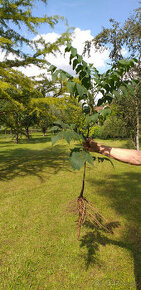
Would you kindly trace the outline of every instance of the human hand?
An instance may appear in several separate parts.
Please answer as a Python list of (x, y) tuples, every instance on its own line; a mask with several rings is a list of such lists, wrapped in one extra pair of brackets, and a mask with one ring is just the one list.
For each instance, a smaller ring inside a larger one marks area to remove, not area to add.
[(87, 150), (91, 152), (95, 152), (99, 153), (99, 149), (100, 145), (91, 138), (87, 138), (85, 142), (83, 142), (83, 146), (85, 150)]

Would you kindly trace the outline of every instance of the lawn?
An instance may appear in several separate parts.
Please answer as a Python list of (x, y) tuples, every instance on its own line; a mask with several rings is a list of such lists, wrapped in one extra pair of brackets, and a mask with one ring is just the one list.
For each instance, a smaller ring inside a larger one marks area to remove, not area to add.
[[(77, 238), (77, 215), (75, 211), (76, 199), (80, 193), (83, 171), (72, 171), (68, 160), (69, 146), (61, 140), (56, 146), (51, 146), (50, 136), (43, 137), (38, 133), (29, 141), (23, 140), (17, 145), (8, 137), (0, 136), (0, 289), (99, 289), (104, 290), (133, 289), (141, 289), (141, 262), (139, 250), (140, 246), (140, 217), (141, 167), (134, 166), (114, 161), (114, 169), (109, 162), (87, 166), (85, 196), (112, 225), (120, 225), (113, 230), (113, 234), (94, 228), (91, 223), (86, 222), (81, 231), (79, 242)], [(104, 144), (123, 147), (128, 146), (127, 141), (114, 141), (106, 140)]]

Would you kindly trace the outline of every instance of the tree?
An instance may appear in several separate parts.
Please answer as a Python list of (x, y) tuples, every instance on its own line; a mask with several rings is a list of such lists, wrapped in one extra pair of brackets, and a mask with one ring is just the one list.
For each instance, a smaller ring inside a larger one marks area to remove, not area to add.
[(119, 122), (120, 126), (117, 126), (117, 129), (119, 129), (119, 133), (123, 133), (123, 137), (126, 137), (131, 139), (134, 144), (136, 144), (136, 109), (133, 95), (128, 90), (128, 97), (127, 95), (127, 91), (126, 93), (122, 92), (123, 93), (116, 97), (115, 98), (112, 103), (112, 109), (113, 113), (112, 114)]
[[(12, 1), (2, 0), (0, 7), (0, 22), (1, 26), (0, 31), (0, 46), (1, 50), (5, 56), (4, 60), (0, 62), (0, 68), (1, 78), (0, 82), (1, 98), (4, 98), (12, 100), (9, 89), (13, 89), (20, 94), (21, 89), (26, 86), (27, 88), (30, 84), (30, 90), (33, 85), (30, 79), (26, 77), (14, 69), (16, 68), (30, 64), (41, 65), (44, 61), (39, 57), (42, 53), (35, 45), (36, 43), (27, 38), (22, 35), (22, 28), (26, 26), (28, 30), (34, 34), (37, 34), (36, 29), (40, 24), (45, 22), (52, 26), (58, 22), (58, 16), (52, 17), (45, 17), (47, 16), (39, 17), (34, 17), (32, 14), (32, 9), (34, 4), (34, 0), (24, 1), (26, 0), (18, 1)], [(28, 47), (32, 49), (34, 44), (34, 52), (26, 53), (26, 49), (29, 51)], [(20, 29), (20, 33), (18, 33), (18, 29)], [(12, 56), (12, 59), (9, 58)], [(16, 27), (15, 29), (12, 27)]]
[(128, 54), (127, 58), (130, 59), (135, 57), (136, 58), (140, 61), (141, 51), (141, 32), (140, 28), (141, 18), (141, 8), (137, 8), (139, 9), (134, 10), (133, 14), (126, 20), (122, 26), (119, 25), (121, 24), (113, 19), (109, 20), (113, 27), (109, 28), (103, 28), (101, 32), (96, 36), (94, 37), (92, 41), (86, 41), (86, 43), (84, 52), (84, 54), (87, 50), (89, 54), (92, 44), (94, 49), (99, 50), (107, 49), (111, 50), (109, 56), (112, 61), (113, 62), (117, 63), (117, 61), (123, 59), (122, 51), (122, 47), (123, 48), (127, 49), (128, 53)]
[(52, 126), (54, 121), (56, 120), (56, 116), (53, 114), (52, 113), (51, 105), (50, 107), (49, 105), (44, 103), (45, 102), (41, 103), (41, 101), (39, 105), (38, 104), (37, 119), (37, 123), (40, 128), (41, 128), (43, 135), (44, 136), (45, 136), (47, 129), (51, 127)]
[[(135, 136), (135, 141), (137, 150), (139, 150), (139, 133), (140, 125), (141, 105), (140, 84), (135, 82), (134, 83), (134, 79), (140, 79), (141, 44), (141, 8), (137, 8), (134, 12), (132, 16), (128, 18), (121, 27), (119, 23), (112, 19), (110, 19), (112, 26), (111, 28), (105, 28), (90, 42), (86, 42), (85, 50), (84, 52), (88, 51), (90, 54), (90, 48), (93, 44), (94, 49), (98, 50), (109, 49), (110, 51), (109, 56), (112, 62), (116, 64), (119, 60), (123, 60), (122, 49), (127, 49), (127, 59), (136, 58), (138, 61), (135, 67), (130, 69), (123, 77), (123, 79), (133, 79), (131, 91), (132, 89), (133, 107), (133, 113), (135, 109), (136, 122), (135, 131), (136, 138)], [(128, 104), (128, 95), (126, 94), (127, 99), (124, 96), (125, 106), (127, 101)], [(125, 116), (128, 117), (128, 115)]]
[[(26, 67), (28, 70), (28, 65), (31, 64), (41, 67), (46, 66), (47, 62), (43, 56), (53, 51), (57, 51), (62, 44), (68, 39), (68, 34), (64, 33), (57, 41), (52, 44), (43, 42), (45, 41), (40, 38), (38, 40), (34, 41), (24, 36), (25, 35), (24, 31), (27, 29), (34, 37), (37, 33), (37, 29), (40, 24), (45, 23), (52, 27), (62, 18), (58, 16), (47, 17), (45, 14), (43, 17), (37, 17), (33, 16), (32, 9), (36, 0), (28, 0), (30, 1), (22, 0), (1, 0), (0, 5), (0, 48), (3, 55), (3, 60), (0, 61), (0, 99), (3, 104), (4, 112), (1, 111), (1, 116), (5, 117), (11, 110), (11, 115), (13, 114), (13, 121), (16, 117), (17, 121), (14, 126), (21, 120), (21, 116), (26, 116), (26, 112), (31, 109), (31, 99), (42, 97), (42, 90), (39, 90), (39, 84), (33, 79), (28, 77), (18, 70), (22, 67)], [(28, 118), (26, 117), (26, 123), (30, 122), (31, 114)], [(17, 132), (19, 132), (21, 126), (17, 125)], [(5, 118), (5, 123), (9, 119)], [(42, 1), (46, 4), (46, 0)], [(11, 121), (12, 116), (9, 116)]]
[[(52, 140), (52, 144), (63, 138), (65, 140), (66, 140), (69, 144), (71, 140), (76, 140), (81, 142), (78, 146), (71, 149), (70, 156), (70, 161), (73, 169), (78, 170), (84, 166), (83, 178), (82, 183), (82, 188), (79, 195), (77, 200), (78, 204), (79, 217), (78, 224), (78, 237), (79, 239), (80, 231), (81, 227), (87, 217), (91, 221), (98, 226), (103, 228), (108, 231), (107, 227), (103, 225), (102, 221), (103, 219), (101, 214), (97, 212), (84, 196), (83, 197), (84, 191), (85, 182), (86, 164), (88, 163), (92, 165), (97, 158), (93, 156), (87, 151), (83, 148), (82, 143), (89, 135), (89, 129), (92, 123), (94, 124), (98, 119), (105, 116), (109, 110), (108, 106), (99, 113), (95, 110), (93, 100), (93, 92), (101, 92), (103, 97), (99, 100), (99, 104), (103, 104), (109, 103), (113, 100), (113, 96), (120, 90), (121, 92), (125, 89), (130, 89), (131, 85), (129, 80), (121, 81), (122, 76), (130, 70), (130, 68), (135, 66), (136, 59), (128, 61), (120, 61), (109, 70), (105, 73), (101, 75), (96, 69), (88, 65), (78, 53), (76, 49), (72, 47), (69, 42), (66, 48), (66, 52), (70, 52), (70, 62), (73, 66), (73, 68), (78, 75), (79, 82), (74, 78), (70, 75), (61, 70), (59, 70), (55, 67), (51, 67), (52, 75), (59, 76), (60, 78), (66, 76), (67, 80), (67, 88), (70, 95), (76, 97), (81, 104), (86, 104), (86, 108), (82, 107), (82, 113), (86, 127), (86, 132), (80, 132), (82, 131), (77, 132), (74, 124), (67, 124), (61, 121), (57, 121), (55, 125), (52, 129), (53, 131), (57, 131), (57, 135), (53, 136)], [(98, 162), (102, 162), (106, 159), (106, 160), (111, 161), (107, 158), (99, 158), (98, 156)], [(91, 208), (92, 212), (88, 212)]]

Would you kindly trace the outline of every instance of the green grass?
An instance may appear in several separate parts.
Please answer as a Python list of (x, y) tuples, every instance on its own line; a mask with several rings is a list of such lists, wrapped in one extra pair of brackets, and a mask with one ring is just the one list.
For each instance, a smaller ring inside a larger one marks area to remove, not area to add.
[[(43, 137), (39, 134), (35, 134), (31, 141), (22, 140), (20, 145), (15, 144), (8, 138), (0, 137), (0, 289), (107, 289), (140, 289), (141, 285), (140, 276), (141, 263), (139, 254), (140, 240), (140, 219), (141, 167), (132, 166), (114, 161), (115, 169), (108, 161), (101, 164), (95, 163), (94, 167), (87, 166), (85, 197), (106, 217), (109, 222), (120, 222), (120, 227), (115, 229), (113, 234), (108, 234), (103, 231), (95, 230), (90, 223), (86, 223), (81, 232), (80, 240), (77, 242), (77, 217), (70, 209), (69, 203), (76, 198), (80, 193), (83, 171), (72, 171), (68, 159), (69, 146), (60, 141), (56, 146), (51, 147), (50, 136)], [(108, 141), (100, 141), (115, 146), (126, 147), (127, 141)]]

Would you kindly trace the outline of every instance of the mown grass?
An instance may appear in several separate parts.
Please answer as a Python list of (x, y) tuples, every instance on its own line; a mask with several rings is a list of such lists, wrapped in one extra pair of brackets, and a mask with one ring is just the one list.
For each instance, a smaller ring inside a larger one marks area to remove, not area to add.
[[(139, 248), (140, 244), (140, 217), (141, 167), (132, 166), (114, 161), (114, 169), (108, 161), (101, 164), (95, 163), (94, 167), (87, 166), (85, 197), (113, 224), (120, 223), (120, 227), (114, 229), (114, 234), (110, 234), (103, 231), (94, 229), (91, 223), (85, 223), (81, 231), (80, 241), (77, 241), (77, 217), (71, 209), (70, 202), (78, 197), (81, 188), (82, 176), (82, 171), (72, 171), (68, 159), (69, 146), (63, 141), (52, 147), (49, 136), (43, 137), (38, 133), (29, 141), (24, 140), (18, 145), (13, 143), (10, 138), (0, 137), (0, 289), (112, 289), (141, 289), (140, 273), (141, 265)], [(126, 147), (127, 141), (107, 141), (102, 142), (114, 146)]]

